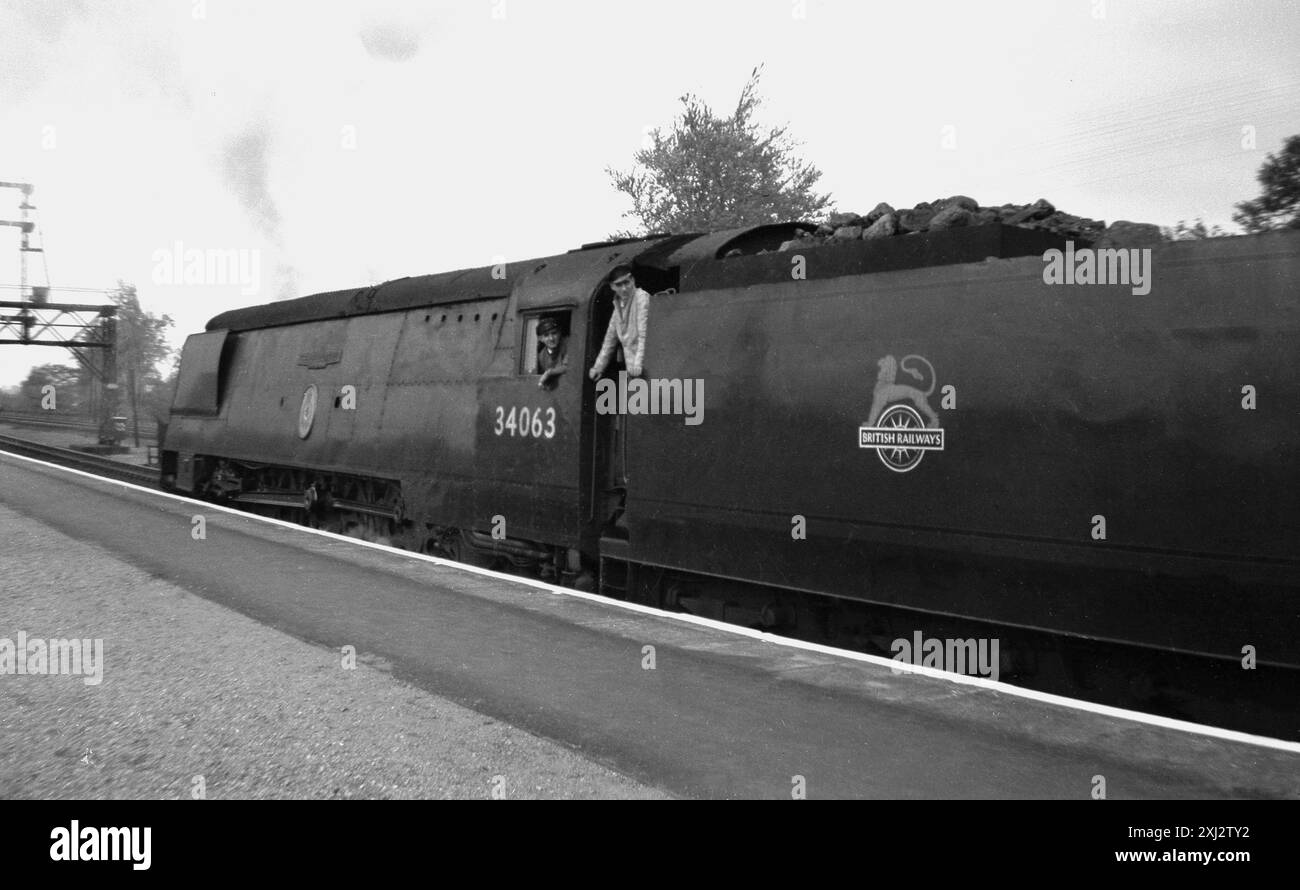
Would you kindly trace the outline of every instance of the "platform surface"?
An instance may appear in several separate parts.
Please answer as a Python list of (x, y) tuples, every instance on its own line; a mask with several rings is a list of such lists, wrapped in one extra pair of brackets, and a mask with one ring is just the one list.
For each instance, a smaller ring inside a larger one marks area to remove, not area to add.
[[(1102, 776), (1108, 798), (1300, 798), (1300, 753), (1154, 726), (914, 674), (828, 652), (812, 651), (465, 570), (422, 558), (368, 547), (0, 454), (0, 518), (38, 536), (44, 528), (75, 541), (107, 567), (119, 563), (325, 651), (331, 659), (347, 645), (404, 683), (545, 740), (613, 772), (609, 794), (788, 799), (800, 792), (811, 798), (1090, 798)], [(31, 560), (11, 546), (0, 557), (7, 598), (34, 584)], [(311, 708), (291, 677), (284, 677), (284, 708)], [(0, 692), (13, 690), (15, 677), (0, 677)], [(16, 632), (0, 614), (0, 638)], [(200, 515), (206, 530), (202, 540), (191, 534)]]

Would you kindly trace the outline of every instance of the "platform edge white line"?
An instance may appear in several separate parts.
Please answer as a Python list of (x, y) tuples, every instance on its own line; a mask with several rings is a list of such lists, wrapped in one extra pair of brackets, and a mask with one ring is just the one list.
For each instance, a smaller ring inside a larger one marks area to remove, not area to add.
[(868, 654), (790, 638), (728, 624), (710, 618), (666, 611), (654, 607), (612, 599), (594, 593), (579, 591), (535, 579), (525, 578), (375, 543), (207, 502), (51, 463), (0, 449), (5, 456), (98, 481), (228, 514), (241, 519), (263, 522), (293, 531), (310, 533), (340, 542), (374, 549), (387, 554), (418, 560), (479, 576), (526, 586), (542, 591), (617, 607), (628, 611), (715, 630), (772, 644), (885, 667), (894, 672), (918, 674), (959, 685), (972, 686), (1068, 709), (1126, 720), (1150, 726), (1291, 753), (1300, 754), (1300, 743), (1164, 717), (1023, 688), (982, 677), (963, 675)]

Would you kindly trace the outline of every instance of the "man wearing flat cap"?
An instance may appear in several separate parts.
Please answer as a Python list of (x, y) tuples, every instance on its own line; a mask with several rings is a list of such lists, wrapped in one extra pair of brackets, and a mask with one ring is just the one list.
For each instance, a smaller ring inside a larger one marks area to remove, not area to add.
[(621, 348), (629, 377), (642, 376), (646, 342), (646, 333), (650, 294), (636, 286), (631, 265), (618, 265), (610, 272), (609, 285), (615, 295), (613, 310), (601, 349), (589, 373), (591, 379), (596, 380), (604, 371), (615, 352), (616, 346)]
[(539, 322), (537, 330), (539, 342), (537, 369), (542, 373), (538, 385), (542, 389), (567, 370), (567, 343), (561, 332), (558, 322), (554, 318), (546, 317)]

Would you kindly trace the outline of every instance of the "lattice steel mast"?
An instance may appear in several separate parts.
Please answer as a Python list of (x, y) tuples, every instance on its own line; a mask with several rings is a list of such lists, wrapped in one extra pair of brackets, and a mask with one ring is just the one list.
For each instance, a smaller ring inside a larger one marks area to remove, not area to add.
[[(99, 414), (101, 438), (117, 438), (112, 421), (117, 409), (116, 306), (104, 305), (49, 303), (48, 272), (46, 285), (28, 287), (28, 254), (43, 253), (43, 247), (32, 247), (30, 237), (35, 225), (29, 214), (35, 207), (30, 200), (34, 188), (33, 184), (0, 181), (0, 188), (18, 189), (22, 195), (19, 220), (0, 220), (0, 225), (16, 227), (20, 230), (20, 279), (18, 301), (0, 301), (0, 310), (17, 309), (17, 314), (0, 313), (0, 344), (63, 346), (99, 381), (103, 390)], [(102, 350), (102, 360), (98, 363), (92, 360), (87, 350)]]

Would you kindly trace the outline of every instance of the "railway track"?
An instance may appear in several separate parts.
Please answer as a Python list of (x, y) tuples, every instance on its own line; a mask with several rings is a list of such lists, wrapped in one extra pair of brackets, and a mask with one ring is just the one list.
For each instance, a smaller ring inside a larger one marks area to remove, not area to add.
[(17, 425), (75, 430), (96, 433), (100, 425), (92, 418), (80, 415), (62, 414), (50, 411), (26, 411), (9, 409), (0, 413), (0, 422)]
[(156, 468), (141, 467), (104, 457), (6, 435), (0, 435), (0, 450), (23, 456), (36, 458), (101, 476), (150, 487), (158, 487), (158, 472)]
[[(99, 433), (100, 424), (96, 419), (82, 415), (37, 411), (10, 410), (0, 411), (0, 423), (37, 428), (69, 430), (93, 434)], [(153, 442), (158, 439), (154, 422), (147, 422), (143, 427), (139, 438)], [(134, 435), (133, 430), (129, 423), (127, 435)]]

